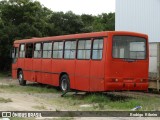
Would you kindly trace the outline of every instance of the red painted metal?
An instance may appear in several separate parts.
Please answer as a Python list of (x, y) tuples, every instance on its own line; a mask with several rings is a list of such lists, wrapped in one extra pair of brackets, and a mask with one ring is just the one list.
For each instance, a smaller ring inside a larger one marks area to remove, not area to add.
[[(116, 31), (105, 31), (103, 32), (97, 32), (80, 34), (68, 35), (59, 36), (51, 37), (37, 38), (21, 40), (16, 40), (14, 43), (14, 47), (18, 47), (22, 43), (32, 43), (49, 41), (68, 40), (87, 38), (103, 37), (104, 41), (103, 51), (103, 55), (102, 60), (86, 60), (68, 59), (70, 60), (64, 59), (54, 59), (50, 58), (50, 59), (19, 58), (18, 57), (17, 62), (12, 64), (12, 74), (13, 78), (17, 78), (17, 73), (19, 69), (23, 70), (25, 80), (48, 84), (55, 86), (59, 86), (59, 81), (61, 73), (65, 73), (68, 74), (70, 81), (70, 85), (71, 89), (75, 89), (85, 91), (103, 91), (126, 90), (148, 90), (148, 65), (149, 61), (148, 56), (148, 39), (147, 35), (132, 32)], [(147, 48), (147, 58), (143, 60), (138, 60), (134, 62), (126, 62), (121, 59), (116, 59), (112, 58), (112, 39), (113, 35), (125, 35), (142, 37), (146, 38)]]

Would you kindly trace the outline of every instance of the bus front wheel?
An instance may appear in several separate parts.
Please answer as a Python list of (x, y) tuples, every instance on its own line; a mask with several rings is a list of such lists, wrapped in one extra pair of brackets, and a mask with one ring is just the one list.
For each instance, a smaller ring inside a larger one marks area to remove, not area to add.
[(26, 85), (26, 81), (24, 80), (24, 76), (22, 71), (20, 71), (19, 70), (18, 75), (19, 84), (23, 86)]
[(60, 83), (60, 87), (63, 93), (64, 92), (68, 92), (70, 89), (70, 84), (68, 75), (64, 74), (66, 75), (62, 75), (61, 79), (59, 80), (61, 80)]

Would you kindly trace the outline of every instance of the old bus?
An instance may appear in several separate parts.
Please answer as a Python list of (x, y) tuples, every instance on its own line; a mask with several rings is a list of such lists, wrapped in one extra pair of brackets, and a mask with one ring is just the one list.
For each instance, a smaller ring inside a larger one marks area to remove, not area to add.
[(12, 70), (12, 74), (13, 78), (18, 78), (20, 85), (25, 85), (27, 81), (31, 81), (55, 86), (59, 86), (63, 91), (67, 91), (70, 89), (93, 92), (98, 91), (128, 90), (136, 90), (144, 91), (148, 89), (148, 65), (149, 61), (148, 50), (148, 39), (147, 35), (138, 33), (121, 31), (105, 31), (103, 32), (98, 32), (78, 34), (48, 37), (17, 40), (14, 43), (13, 58)]

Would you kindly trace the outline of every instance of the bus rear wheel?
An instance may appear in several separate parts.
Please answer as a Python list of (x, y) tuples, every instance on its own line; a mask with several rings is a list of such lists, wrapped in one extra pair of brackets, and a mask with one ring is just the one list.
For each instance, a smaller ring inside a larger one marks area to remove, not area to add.
[(18, 73), (18, 77), (19, 83), (20, 85), (25, 86), (26, 84), (26, 80), (24, 80), (24, 76), (22, 71), (19, 71)]
[(60, 80), (60, 87), (63, 93), (64, 92), (68, 92), (70, 89), (70, 84), (68, 75), (65, 74), (64, 76), (63, 74)]

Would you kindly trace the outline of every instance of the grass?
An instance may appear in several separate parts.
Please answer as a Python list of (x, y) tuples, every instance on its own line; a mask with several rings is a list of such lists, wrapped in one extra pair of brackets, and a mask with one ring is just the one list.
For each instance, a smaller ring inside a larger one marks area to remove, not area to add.
[(67, 99), (69, 99), (69, 101), (72, 101), (72, 105), (76, 105), (75, 106), (83, 104), (89, 104), (93, 106), (91, 107), (90, 107), (82, 109), (83, 110), (116, 110), (130, 110), (137, 106), (142, 106), (142, 109), (139, 109), (143, 111), (160, 110), (160, 98), (155, 96), (150, 99), (149, 100), (148, 96), (130, 97), (123, 96), (111, 94), (107, 94), (99, 93), (97, 94), (89, 94), (81, 96), (66, 96)]
[(8, 118), (11, 120), (35, 120), (35, 118), (23, 118), (17, 117)]
[(14, 102), (9, 98), (7, 99), (0, 97), (0, 103), (5, 103)]
[(55, 93), (59, 91), (53, 87), (45, 85), (42, 85), (34, 83), (35, 84), (29, 84), (25, 86), (13, 85), (12, 84), (6, 85), (0, 85), (0, 89), (2, 89), (6, 91), (6, 90), (12, 92), (26, 92), (31, 94), (32, 93)]
[[(88, 110), (92, 111), (107, 110), (130, 110), (137, 106), (142, 106), (142, 111), (160, 110), (160, 97), (156, 96), (156, 95), (151, 97), (147, 96), (142, 96), (142, 95), (130, 97), (125, 96), (121, 95), (108, 94), (104, 93), (83, 94), (80, 95), (80, 94), (75, 95), (68, 93), (70, 94), (66, 94), (64, 98), (60, 97), (47, 98), (47, 101), (51, 104), (55, 104), (59, 106), (60, 107), (56, 108), (61, 110), (61, 108), (69, 110), (69, 109), (76, 110)], [(22, 92), (31, 94), (34, 93), (62, 93), (53, 87), (47, 85), (43, 85), (32, 83), (34, 84), (28, 84), (27, 86), (11, 85), (0, 85), (0, 90), (12, 92)], [(47, 109), (43, 106), (33, 106), (34, 108), (44, 110), (42, 109)], [(12, 100), (7, 99), (9, 100), (3, 99), (1, 97), (0, 101), (7, 102), (12, 102)], [(80, 107), (80, 105), (84, 105), (87, 104), (91, 105), (91, 107)]]
[[(48, 119), (46, 118), (42, 119), (44, 118), (40, 119), (41, 120), (74, 120), (74, 118), (68, 117), (61, 117), (59, 118), (48, 118)], [(36, 120), (36, 118), (20, 118), (16, 117), (14, 118), (10, 118), (10, 120)]]
[(33, 106), (31, 107), (39, 110), (44, 110), (48, 109), (44, 106), (43, 105), (39, 106)]
[(3, 78), (8, 76), (7, 73), (0, 72), (0, 78)]
[[(130, 110), (137, 106), (142, 106), (142, 111), (149, 111), (156, 110), (154, 111), (160, 110), (160, 97), (154, 96), (144, 96), (140, 95), (137, 97), (128, 97), (120, 95), (109, 94), (105, 93), (96, 93), (80, 95), (78, 93), (77, 95), (69, 94), (67, 93), (64, 98), (60, 97), (56, 97), (51, 98), (50, 96), (48, 97), (47, 98), (47, 102), (48, 101), (52, 104), (56, 104), (61, 107), (56, 108), (60, 110), (63, 108), (68, 110), (72, 109), (73, 110), (93, 110), (97, 111), (102, 110)], [(43, 85), (35, 83), (30, 84), (30, 83), (25, 86), (16, 85), (14, 84), (4, 85), (0, 85), (0, 92), (4, 92), (21, 93), (26, 93), (30, 94), (35, 93), (50, 93), (54, 94), (55, 93), (60, 93), (58, 94), (62, 93), (55, 88), (55, 87), (47, 85)], [(0, 97), (0, 103), (4, 103), (11, 102), (13, 101), (10, 99), (5, 99)], [(0, 78), (2, 78), (8, 76), (8, 74), (6, 73), (0, 73)], [(35, 107), (37, 109), (47, 109), (43, 106), (32, 106)], [(88, 104), (92, 106), (90, 107), (80, 107), (80, 105), (85, 105), (83, 104)]]
[(59, 118), (55, 118), (51, 120), (74, 120), (74, 118), (68, 117), (61, 117)]
[[(80, 94), (75, 95), (71, 94), (66, 94), (65, 97), (49, 98), (46, 100), (48, 101), (52, 104), (56, 104), (61, 107), (57, 109), (61, 109), (62, 106), (65, 109), (84, 110), (93, 110), (97, 111), (102, 110), (130, 110), (137, 106), (142, 106), (142, 111), (160, 110), (160, 97), (154, 96), (150, 97), (146, 96), (130, 97), (119, 95), (110, 94), (102, 93), (94, 93), (92, 94), (84, 94), (80, 95)], [(32, 84), (28, 84), (27, 86), (11, 85), (0, 85), (0, 90), (12, 92), (22, 92), (31, 94), (34, 93), (62, 93), (59, 91), (51, 86), (35, 84), (36, 83)], [(37, 109), (47, 109), (43, 106), (32, 106), (35, 107)], [(88, 104), (92, 106), (90, 107), (80, 107), (80, 105), (85, 105), (83, 104)], [(6, 101), (7, 103), (7, 100), (0, 99), (0, 101)], [(10, 101), (11, 102), (9, 99), (8, 102)]]
[(2, 78), (6, 77), (11, 76), (11, 72), (6, 72), (0, 71), (0, 78)]

